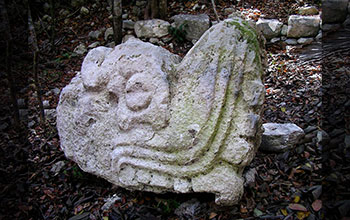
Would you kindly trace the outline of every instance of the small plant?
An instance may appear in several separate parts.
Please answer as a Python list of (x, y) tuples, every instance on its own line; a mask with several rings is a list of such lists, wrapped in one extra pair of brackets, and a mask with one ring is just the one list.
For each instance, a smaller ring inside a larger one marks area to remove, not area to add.
[(173, 36), (176, 41), (180, 43), (185, 42), (187, 33), (188, 32), (184, 29), (186, 29), (188, 25), (185, 23), (183, 23), (177, 27), (169, 26), (168, 30), (171, 36)]
[(162, 199), (158, 201), (157, 208), (159, 208), (161, 209), (163, 213), (168, 214), (173, 213), (171, 212), (175, 212), (173, 211), (180, 206), (180, 203), (173, 199)]

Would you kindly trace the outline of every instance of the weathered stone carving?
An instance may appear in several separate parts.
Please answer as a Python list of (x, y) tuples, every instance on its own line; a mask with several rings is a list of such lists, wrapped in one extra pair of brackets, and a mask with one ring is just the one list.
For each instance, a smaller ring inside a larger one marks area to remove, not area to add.
[(261, 63), (259, 44), (255, 30), (240, 18), (226, 20), (209, 29), (180, 62), (180, 58), (164, 49), (136, 39), (131, 39), (113, 49), (101, 47), (91, 50), (85, 58), (81, 70), (62, 91), (57, 109), (57, 125), (61, 141), (61, 146), (67, 156), (78, 163), (83, 170), (100, 176), (117, 185), (131, 189), (159, 192), (171, 191), (184, 193), (191, 192), (208, 192), (216, 194), (216, 203), (228, 205), (238, 202), (243, 192), (243, 180), (241, 176), (243, 169), (253, 159), (261, 138), (260, 112), (264, 96), (264, 87), (262, 83), (263, 70)]

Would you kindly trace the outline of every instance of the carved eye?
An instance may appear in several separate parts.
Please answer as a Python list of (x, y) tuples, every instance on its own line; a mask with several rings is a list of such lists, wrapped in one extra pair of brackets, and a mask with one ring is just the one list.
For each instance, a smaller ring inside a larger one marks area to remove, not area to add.
[(152, 99), (153, 89), (154, 91), (152, 84), (152, 80), (144, 74), (134, 74), (127, 82), (125, 88), (125, 92), (126, 104), (128, 108), (134, 111), (139, 111), (148, 107)]

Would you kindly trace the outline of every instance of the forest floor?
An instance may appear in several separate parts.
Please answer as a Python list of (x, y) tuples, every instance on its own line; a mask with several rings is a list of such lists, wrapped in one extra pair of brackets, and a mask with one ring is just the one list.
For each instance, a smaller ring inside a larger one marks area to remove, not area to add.
[[(0, 109), (1, 114), (0, 171), (0, 219), (68, 219), (72, 220), (89, 219), (265, 219), (348, 219), (350, 207), (349, 174), (350, 155), (348, 149), (338, 143), (336, 137), (344, 137), (345, 131), (338, 128), (344, 127), (344, 109), (334, 115), (338, 106), (344, 106), (349, 97), (350, 52), (335, 53), (322, 59), (306, 60), (299, 57), (304, 49), (280, 44), (268, 45), (266, 49), (267, 53), (267, 65), (265, 78), (266, 100), (264, 104), (263, 121), (283, 123), (292, 122), (304, 129), (306, 136), (303, 142), (287, 152), (276, 154), (258, 151), (255, 158), (245, 171), (253, 176), (253, 181), (245, 186), (243, 197), (239, 204), (228, 207), (217, 206), (214, 202), (214, 194), (176, 194), (172, 193), (158, 194), (136, 191), (130, 191), (114, 186), (105, 180), (84, 172), (73, 162), (67, 159), (61, 149), (54, 116), (49, 118), (45, 124), (39, 124), (39, 110), (33, 77), (23, 77), (24, 72), (31, 76), (32, 62), (30, 51), (21, 51), (14, 55), (15, 66), (13, 70), (16, 80), (19, 98), (26, 101), (20, 106), (22, 119), (25, 129), (15, 130), (11, 125), (11, 113), (9, 93), (6, 77), (1, 71), (1, 92), (0, 98), (3, 104)], [(56, 27), (56, 50), (52, 51), (49, 42), (49, 33), (42, 31), (37, 34), (41, 54), (38, 67), (46, 108), (51, 109), (56, 108), (59, 98), (56, 88), (63, 89), (80, 69), (83, 57), (73, 53), (74, 48), (81, 42), (91, 43), (88, 34), (91, 30), (111, 26), (110, 15), (105, 6), (94, 12), (96, 16), (76, 16), (77, 9), (70, 9), (73, 13), (68, 22), (64, 22), (65, 18), (58, 17)], [(257, 9), (268, 18), (277, 18), (285, 22), (289, 14), (295, 14), (298, 7), (308, 3), (319, 6), (313, 1), (282, 0), (278, 1), (268, 0), (263, 1), (247, 0), (238, 2), (218, 0), (217, 9), (221, 19), (227, 18), (224, 8), (230, 7), (243, 11)], [(211, 5), (199, 10), (192, 10), (197, 1), (169, 1), (169, 17), (182, 13), (207, 13), (213, 22), (215, 18)], [(182, 56), (193, 46), (189, 41), (180, 43), (174, 41), (175, 49), (171, 51)], [(21, 35), (21, 30), (15, 28), (13, 34), (16, 41), (15, 49), (26, 41), (26, 35)], [(326, 125), (330, 140), (317, 141), (317, 131)], [(123, 9), (131, 14), (131, 5), (127, 5)], [(345, 97), (337, 99), (340, 90)], [(108, 199), (114, 199), (112, 203), (108, 207)], [(336, 73), (336, 79), (331, 75), (326, 73)], [(322, 83), (322, 77), (330, 81)], [(327, 115), (333, 115), (333, 119), (328, 119)]]

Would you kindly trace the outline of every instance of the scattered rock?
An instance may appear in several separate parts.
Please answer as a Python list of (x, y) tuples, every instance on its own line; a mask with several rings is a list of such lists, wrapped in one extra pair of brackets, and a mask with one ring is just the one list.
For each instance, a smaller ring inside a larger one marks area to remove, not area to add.
[(319, 143), (321, 145), (325, 145), (329, 143), (330, 139), (329, 135), (328, 134), (328, 133), (323, 130), (319, 130), (317, 133), (317, 143)]
[(50, 170), (50, 172), (55, 173), (56, 176), (62, 169), (65, 165), (65, 162), (63, 161), (59, 161), (55, 163)]
[(291, 45), (297, 45), (298, 43), (296, 39), (291, 39), (293, 38), (285, 40), (286, 44)]
[(317, 35), (319, 30), (320, 18), (319, 16), (307, 16), (295, 15), (291, 15), (288, 20), (288, 27), (287, 36), (290, 37), (294, 38), (307, 37), (313, 37)]
[(175, 26), (176, 28), (180, 28), (181, 24), (186, 32), (186, 39), (190, 41), (194, 40), (198, 40), (203, 34), (205, 31), (209, 29), (210, 25), (210, 20), (208, 15), (204, 14), (194, 15), (184, 14), (180, 14), (172, 17), (171, 19), (174, 20)]
[(150, 37), (149, 42), (153, 44), (159, 45), (160, 41), (158, 38), (151, 38)]
[(136, 2), (136, 6), (141, 7), (141, 8), (146, 6), (147, 5), (147, 1), (143, 1), (137, 0)]
[(202, 212), (205, 210), (205, 204), (202, 205), (197, 199), (192, 199), (183, 203), (177, 208), (176, 207), (175, 214), (182, 219), (197, 219), (197, 216)]
[(309, 126), (305, 129), (304, 130), (305, 134), (308, 134), (318, 129), (317, 128), (316, 126)]
[(55, 120), (57, 115), (56, 113), (56, 109), (45, 109), (44, 111), (46, 119), (50, 121), (53, 120), (53, 121)]
[(317, 15), (319, 13), (318, 9), (314, 6), (304, 6), (306, 7), (301, 7), (298, 9), (298, 13), (301, 15)]
[(137, 21), (134, 26), (134, 29), (137, 36), (139, 38), (143, 37), (148, 38), (157, 37), (162, 37), (168, 34), (168, 27), (170, 26), (169, 22), (163, 20), (157, 19), (153, 19), (151, 20), (145, 20)]
[(224, 11), (224, 13), (228, 15), (229, 14), (231, 14), (236, 11), (235, 10), (234, 8), (225, 8)]
[(283, 152), (290, 149), (291, 148), (300, 142), (300, 140), (305, 136), (304, 132), (301, 128), (294, 124), (290, 123), (283, 124), (275, 123), (264, 123), (263, 126), (265, 130), (262, 136), (262, 142), (260, 148), (260, 149), (264, 151), (275, 152)]
[(172, 41), (171, 40), (174, 38), (170, 36), (166, 36), (161, 39), (164, 43), (168, 43)]
[(273, 38), (269, 41), (272, 43), (276, 43), (280, 41), (282, 39), (278, 37), (275, 38)]
[(313, 38), (299, 38), (297, 41), (298, 44), (307, 45), (307, 44), (311, 44), (313, 42)]
[(49, 100), (44, 100), (43, 103), (43, 107), (47, 109), (48, 108), (50, 108), (50, 105)]
[(105, 41), (109, 41), (108, 40), (113, 38), (113, 33), (114, 35), (113, 28), (111, 27), (109, 28), (107, 28), (105, 32), (104, 37)]
[(259, 19), (256, 24), (256, 25), (259, 31), (263, 34), (266, 39), (271, 39), (280, 35), (282, 29), (283, 23), (279, 21), (276, 19), (269, 19), (259, 18)]
[(85, 7), (83, 7), (85, 6), (81, 7), (80, 11), (81, 15), (88, 15), (89, 14), (89, 10)]
[(88, 37), (91, 39), (97, 40), (102, 34), (101, 31), (97, 30), (95, 31), (93, 31), (89, 32)]
[(122, 40), (122, 43), (124, 43), (130, 39), (135, 39), (135, 36), (131, 35), (125, 35)]
[(134, 30), (134, 28), (135, 22), (134, 22), (131, 20), (123, 20), (123, 28), (125, 29)]
[(33, 119), (32, 121), (28, 122), (27, 126), (28, 128), (32, 128), (36, 123)]
[(52, 93), (55, 95), (59, 95), (61, 91), (59, 88), (53, 88), (55, 89), (51, 89)]
[(317, 40), (322, 40), (322, 31), (321, 29), (315, 38)]
[(94, 42), (89, 45), (88, 46), (89, 49), (92, 49), (98, 47), (100, 44), (100, 42), (96, 41), (98, 42)]
[(108, 198), (104, 199), (105, 204), (103, 205), (101, 209), (103, 210), (107, 210), (111, 208), (112, 204), (113, 206), (116, 201), (121, 201), (121, 198), (115, 194), (113, 196)]
[(322, 1), (322, 20), (323, 24), (330, 23), (341, 23), (346, 19), (348, 3), (350, 1), (346, 0), (326, 0)]
[(46, 14), (46, 15), (43, 16), (42, 20), (45, 21), (50, 22), (52, 19), (50, 16)]
[(201, 7), (199, 6), (197, 2), (193, 7), (192, 10), (195, 11)]
[(114, 42), (110, 42), (105, 45), (106, 47), (113, 48), (115, 47), (115, 42), (113, 41)]
[(74, 49), (74, 53), (79, 54), (77, 55), (82, 55), (86, 53), (87, 51), (86, 46), (82, 43), (80, 44)]
[(254, 184), (255, 182), (255, 178), (257, 174), (257, 172), (256, 168), (250, 168), (245, 174), (244, 172), (244, 177), (245, 181), (244, 185), (247, 186), (251, 184)]
[(169, 46), (172, 50), (174, 48), (174, 44), (172, 43), (170, 43)]
[(281, 34), (282, 36), (286, 36), (287, 35), (288, 27), (287, 25), (283, 25), (281, 30)]

